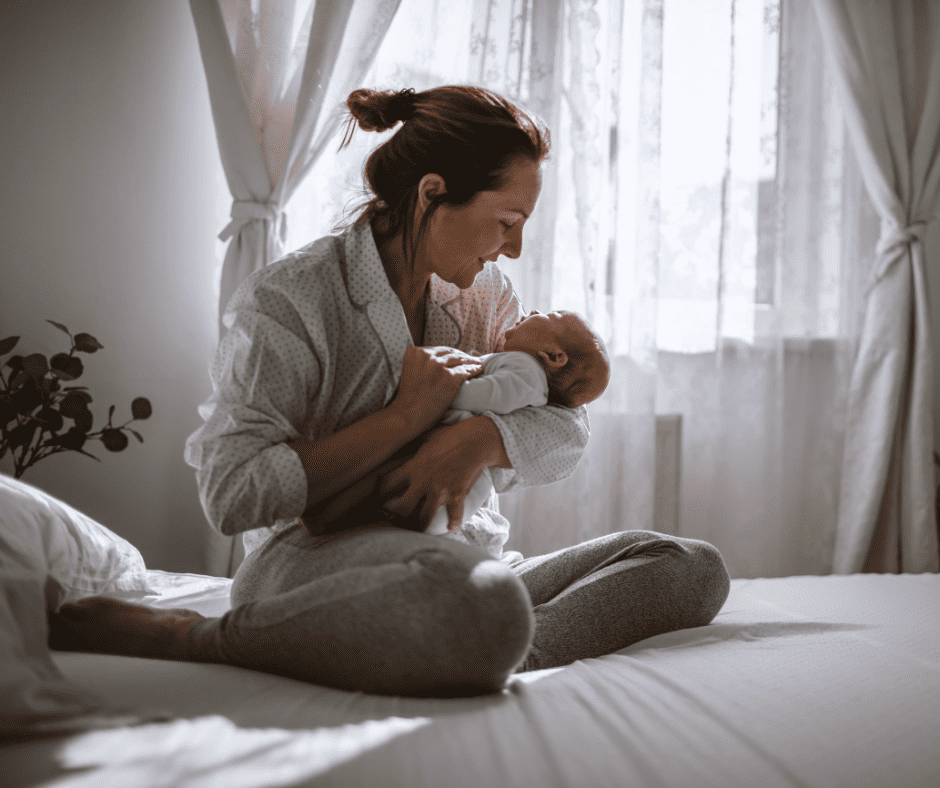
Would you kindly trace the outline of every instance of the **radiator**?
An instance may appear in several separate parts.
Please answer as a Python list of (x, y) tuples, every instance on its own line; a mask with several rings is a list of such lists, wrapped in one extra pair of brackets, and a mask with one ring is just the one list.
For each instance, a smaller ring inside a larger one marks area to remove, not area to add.
[(682, 414), (665, 414), (656, 416), (656, 459), (654, 513), (654, 531), (680, 536), (681, 480)]

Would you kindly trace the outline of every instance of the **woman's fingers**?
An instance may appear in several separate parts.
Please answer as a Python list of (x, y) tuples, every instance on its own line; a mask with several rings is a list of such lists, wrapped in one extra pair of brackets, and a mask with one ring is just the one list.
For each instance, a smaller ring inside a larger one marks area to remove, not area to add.
[(384, 478), (380, 488), (380, 498), (383, 502), (382, 508), (387, 512), (405, 517), (410, 516), (418, 510), (425, 493), (420, 486), (413, 483), (411, 475), (402, 466)]
[(448, 531), (452, 532), (458, 530), (461, 526), (463, 521), (464, 503), (464, 498), (453, 500), (447, 503), (448, 523)]
[(463, 382), (470, 378), (480, 374), (484, 371), (483, 363), (476, 357), (450, 347), (423, 347), (409, 346), (404, 354), (401, 376), (395, 398), (396, 407), (403, 410), (411, 422), (426, 428), (437, 422), (453, 400)]
[(390, 499), (385, 503), (390, 503), (392, 498), (399, 494), (404, 492), (409, 486), (409, 478), (408, 473), (404, 470), (406, 463), (382, 477), (379, 487), (379, 493), (381, 500)]
[(386, 511), (419, 520), (422, 529), (428, 526), (441, 505), (446, 505), (450, 531), (461, 526), (465, 497), (483, 470), (484, 462), (473, 452), (472, 433), (467, 433), (466, 421), (458, 424), (435, 428), (426, 438), (421, 448), (401, 466), (383, 477), (380, 487), (380, 498)]
[(417, 520), (418, 530), (424, 531), (432, 521), (440, 506), (446, 506), (448, 517), (448, 531), (455, 531), (463, 524), (464, 496), (451, 492), (444, 488), (435, 491), (428, 485), (411, 484), (411, 479), (406, 477), (405, 484), (407, 490), (390, 482), (389, 487), (392, 491), (382, 505), (387, 512), (405, 517), (413, 516)]

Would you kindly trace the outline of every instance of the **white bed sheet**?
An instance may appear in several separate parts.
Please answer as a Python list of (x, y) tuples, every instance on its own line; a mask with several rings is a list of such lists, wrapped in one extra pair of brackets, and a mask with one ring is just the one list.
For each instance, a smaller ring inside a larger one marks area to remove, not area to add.
[[(648, 639), (616, 654), (516, 677), (501, 695), (461, 700), (404, 699), (344, 692), (233, 667), (54, 652), (54, 659), (65, 677), (119, 706), (167, 713), (169, 721), (0, 747), (0, 770), (5, 786), (216, 786), (228, 788), (300, 785), (418, 787), (593, 786), (708, 786), (760, 788), (779, 786), (935, 788), (940, 784), (940, 575), (856, 575), (733, 581), (730, 598), (712, 625)], [(211, 616), (227, 609), (228, 580), (153, 572), (151, 586), (160, 592), (139, 601), (166, 607), (190, 607)]]

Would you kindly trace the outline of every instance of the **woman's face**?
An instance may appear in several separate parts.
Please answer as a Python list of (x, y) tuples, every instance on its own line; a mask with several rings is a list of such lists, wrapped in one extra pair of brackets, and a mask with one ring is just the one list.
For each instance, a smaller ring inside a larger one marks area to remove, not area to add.
[(424, 267), (446, 281), (464, 289), (471, 287), (476, 277), (482, 270), (486, 261), (496, 261), (500, 254), (510, 258), (518, 258), (521, 252), (523, 226), (535, 207), (541, 188), (541, 170), (539, 164), (525, 157), (514, 161), (507, 170), (504, 184), (498, 190), (478, 192), (469, 203), (462, 206), (441, 205), (431, 216), (419, 252)]

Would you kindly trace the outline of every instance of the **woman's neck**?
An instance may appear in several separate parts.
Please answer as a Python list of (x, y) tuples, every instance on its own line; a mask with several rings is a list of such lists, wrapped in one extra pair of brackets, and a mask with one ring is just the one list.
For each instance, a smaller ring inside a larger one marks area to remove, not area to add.
[(412, 271), (405, 258), (402, 242), (402, 236), (399, 234), (386, 239), (377, 245), (380, 257), (390, 285), (400, 301), (407, 316), (423, 308), (430, 280), (430, 272)]

